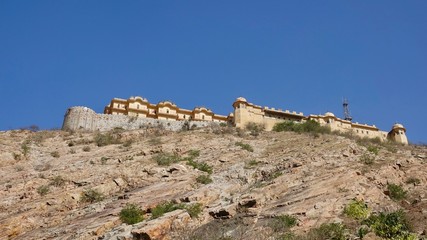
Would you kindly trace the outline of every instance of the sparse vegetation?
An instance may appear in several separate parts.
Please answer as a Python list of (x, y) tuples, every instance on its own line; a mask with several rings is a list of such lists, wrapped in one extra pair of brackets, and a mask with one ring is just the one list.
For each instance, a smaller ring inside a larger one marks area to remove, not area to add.
[(340, 223), (330, 223), (328, 224), (322, 224), (320, 227), (316, 228), (310, 230), (307, 235), (299, 239), (310, 240), (323, 240), (327, 239), (336, 240), (345, 240), (347, 239), (346, 235), (346, 226)]
[(85, 152), (90, 152), (91, 150), (92, 149), (88, 146), (85, 146), (81, 149)]
[(66, 181), (62, 176), (56, 176), (51, 180), (50, 185), (57, 187), (61, 187), (65, 185)]
[(309, 120), (307, 121), (302, 123), (291, 121), (286, 121), (281, 123), (277, 123), (273, 128), (273, 131), (279, 132), (284, 131), (291, 131), (299, 133), (313, 133), (322, 134), (331, 133), (330, 127), (322, 126), (317, 122), (313, 120)]
[(255, 150), (248, 144), (246, 144), (242, 142), (236, 142), (235, 144), (236, 146), (240, 146), (241, 148), (250, 152), (252, 152)]
[(185, 207), (186, 212), (187, 211), (191, 218), (198, 218), (198, 217), (202, 211), (202, 204), (198, 203), (194, 203), (196, 204), (191, 204)]
[(57, 151), (53, 151), (55, 152), (51, 152), (51, 156), (55, 158), (59, 158), (60, 156), (59, 152)]
[(350, 204), (346, 206), (343, 213), (350, 217), (355, 219), (360, 220), (366, 219), (369, 215), (370, 214), (370, 210), (366, 204), (362, 201), (357, 200), (353, 200)]
[(156, 155), (152, 158), (157, 162), (158, 165), (163, 166), (168, 166), (171, 164), (179, 162), (184, 160), (179, 155), (175, 154), (163, 153), (161, 153)]
[(134, 224), (140, 222), (144, 220), (144, 216), (143, 218), (144, 213), (142, 209), (138, 206), (134, 204), (127, 204), (120, 212), (120, 220), (125, 223), (128, 224)]
[(155, 208), (151, 209), (152, 217), (154, 219), (162, 216), (166, 213), (171, 212), (175, 210), (182, 209), (187, 211), (191, 218), (197, 218), (201, 212), (202, 210), (202, 204), (198, 203), (187, 205), (180, 203), (180, 204), (172, 202), (173, 201), (169, 201), (158, 204)]
[(133, 139), (129, 139), (127, 140), (123, 143), (123, 147), (129, 147), (133, 144), (134, 140)]
[(257, 166), (259, 163), (257, 160), (253, 159), (251, 160), (250, 160), (246, 162), (245, 163), (245, 168), (249, 169), (255, 167), (253, 166)]
[(185, 205), (183, 204), (179, 204), (172, 202), (165, 202), (158, 204), (155, 208), (151, 209), (152, 217), (154, 219), (164, 215), (166, 213), (179, 209), (185, 209)]
[(213, 180), (211, 179), (209, 175), (199, 175), (196, 179), (197, 182), (203, 184), (207, 184), (212, 183)]
[(81, 193), (80, 200), (81, 202), (85, 202), (92, 203), (102, 201), (104, 198), (103, 194), (98, 191), (94, 189), (90, 189), (86, 190)]
[(22, 155), (21, 154), (13, 153), (13, 156), (14, 160), (18, 161), (22, 160)]
[(246, 130), (250, 131), (250, 135), (254, 136), (258, 136), (260, 133), (260, 132), (264, 131), (265, 127), (263, 124), (256, 123), (252, 122), (250, 122), (246, 124), (245, 127)]
[(148, 143), (151, 145), (158, 145), (162, 143), (162, 141), (160, 137), (154, 137), (150, 139), (149, 138)]
[(297, 218), (293, 217), (295, 216), (287, 215), (281, 215), (274, 217), (271, 227), (275, 232), (283, 232), (287, 231), (291, 228), (297, 224)]
[(401, 186), (394, 184), (388, 184), (387, 187), (387, 189), (389, 193), (390, 198), (392, 198), (394, 200), (401, 200), (405, 198), (407, 193)]
[(29, 141), (27, 140), (25, 141), (21, 144), (21, 149), (22, 153), (25, 158), (28, 158), (28, 155), (30, 151)]
[(200, 150), (190, 150), (188, 153), (189, 157), (192, 158), (196, 158), (200, 156)]
[(372, 153), (376, 155), (378, 155), (379, 152), (379, 148), (376, 146), (371, 145), (367, 147), (367, 150)]
[(198, 162), (191, 159), (188, 159), (187, 164), (198, 170), (206, 172), (210, 174), (212, 173), (212, 167), (206, 163), (204, 162)]
[(367, 165), (371, 165), (374, 164), (375, 160), (375, 156), (371, 156), (370, 154), (365, 153), (360, 157), (360, 161), (365, 164)]
[(105, 165), (107, 162), (109, 158), (107, 157), (101, 157), (101, 159), (100, 160), (102, 165)]
[(419, 179), (415, 177), (409, 177), (406, 181), (407, 184), (419, 185), (421, 183), (420, 179)]
[(15, 169), (18, 173), (19, 172), (24, 170), (24, 167), (20, 165), (16, 166), (15, 165)]
[(49, 191), (49, 187), (45, 185), (43, 185), (37, 188), (37, 193), (42, 196), (46, 195)]
[(117, 134), (114, 133), (114, 129), (113, 132), (109, 132), (104, 134), (100, 133), (99, 133), (94, 137), (94, 141), (98, 147), (107, 146), (107, 145), (116, 144), (120, 144), (120, 140)]

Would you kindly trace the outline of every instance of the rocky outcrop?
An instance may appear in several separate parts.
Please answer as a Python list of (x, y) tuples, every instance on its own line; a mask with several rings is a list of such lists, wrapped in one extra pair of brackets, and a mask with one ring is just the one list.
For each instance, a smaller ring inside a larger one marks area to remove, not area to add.
[[(353, 199), (363, 200), (374, 212), (389, 211), (403, 208), (408, 214), (416, 232), (423, 235), (427, 215), (427, 190), (426, 148), (421, 146), (377, 145), (378, 154), (371, 153), (366, 146), (349, 139), (332, 135), (313, 136), (304, 134), (265, 132), (256, 137), (236, 132), (216, 131), (206, 128), (201, 130), (177, 132), (136, 130), (120, 132), (122, 142), (100, 147), (94, 141), (95, 133), (53, 131), (45, 132), (11, 131), (0, 133), (0, 172), (1, 176), (0, 207), (0, 239), (181, 239), (194, 233), (207, 233), (217, 236), (250, 239), (271, 234), (270, 222), (275, 216), (286, 214), (296, 217), (299, 224), (292, 231), (302, 234), (323, 223), (347, 221), (343, 213), (344, 207)], [(175, 210), (153, 220), (151, 210), (161, 202), (170, 201), (187, 206), (198, 203), (202, 207), (198, 217), (191, 217), (185, 209)], [(145, 211), (144, 221), (133, 225), (122, 224), (119, 214), (122, 208), (130, 203), (135, 204)], [(211, 183), (203, 184), (196, 177), (208, 174), (186, 163), (192, 152), (195, 163), (204, 163), (212, 168)], [(405, 201), (393, 201), (386, 190), (389, 183), (400, 185), (409, 193)], [(160, 153), (176, 157), (170, 165), (158, 165), (155, 159)], [(100, 199), (83, 201), (82, 194), (90, 189), (102, 195)], [(236, 142), (252, 145), (253, 151), (249, 151), (237, 146)], [(373, 158), (373, 164), (366, 164), (360, 159), (367, 155)]]

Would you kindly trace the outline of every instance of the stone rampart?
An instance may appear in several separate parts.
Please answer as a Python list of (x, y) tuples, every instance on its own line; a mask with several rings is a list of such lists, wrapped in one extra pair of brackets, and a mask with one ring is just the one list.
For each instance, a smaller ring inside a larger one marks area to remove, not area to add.
[(108, 131), (117, 128), (121, 128), (129, 130), (153, 127), (161, 127), (167, 130), (177, 131), (183, 129), (184, 126), (193, 127), (204, 127), (219, 124), (215, 122), (193, 121), (180, 121), (168, 120), (154, 119), (122, 115), (99, 114), (88, 107), (72, 107), (68, 109), (64, 117), (64, 120), (62, 128), (64, 130), (74, 130), (97, 131)]

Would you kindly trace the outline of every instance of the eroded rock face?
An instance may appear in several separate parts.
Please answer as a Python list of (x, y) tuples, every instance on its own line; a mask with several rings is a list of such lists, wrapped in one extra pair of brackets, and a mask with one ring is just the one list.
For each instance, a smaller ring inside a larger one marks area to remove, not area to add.
[[(346, 138), (329, 135), (314, 137), (302, 134), (265, 132), (256, 137), (234, 133), (213, 134), (209, 129), (176, 133), (143, 129), (139, 130), (120, 132), (121, 143), (98, 147), (94, 139), (96, 134), (86, 133), (11, 131), (0, 133), (0, 177), (0, 239), (182, 239), (186, 236), (230, 237), (240, 239), (265, 239), (272, 236), (271, 223), (275, 216), (287, 214), (298, 218), (298, 225), (291, 229), (299, 235), (323, 223), (348, 221), (342, 214), (345, 206), (353, 199), (362, 200), (375, 212), (403, 209), (407, 211), (416, 233), (423, 234), (427, 217), (427, 187), (426, 148), (419, 146), (380, 146), (378, 155), (372, 154), (366, 147)], [(190, 216), (189, 211), (178, 209), (153, 220), (150, 211), (161, 203), (172, 201), (186, 207), (199, 203), (202, 207), (198, 218)], [(145, 211), (144, 221), (133, 225), (123, 224), (118, 213), (129, 203), (135, 204)], [(387, 187), (391, 183), (400, 185), (409, 193), (405, 201), (391, 201)], [(207, 173), (200, 170), (203, 162), (212, 168), (211, 183), (203, 184), (196, 178)], [(155, 158), (160, 154), (169, 154), (174, 160), (168, 165), (158, 165)], [(253, 153), (237, 146), (236, 142), (248, 144), (253, 148)], [(375, 158), (369, 166), (360, 159), (365, 155)], [(90, 189), (101, 194), (101, 198), (87, 194)], [(191, 156), (193, 165), (186, 164)], [(371, 233), (370, 239), (377, 239)], [(87, 199), (81, 198), (84, 192)]]

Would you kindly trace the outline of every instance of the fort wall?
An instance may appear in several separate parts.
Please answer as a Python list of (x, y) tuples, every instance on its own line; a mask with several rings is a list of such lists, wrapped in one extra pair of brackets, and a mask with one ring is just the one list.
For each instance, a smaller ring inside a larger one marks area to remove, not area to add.
[(145, 118), (133, 116), (123, 115), (99, 114), (89, 108), (78, 106), (69, 108), (65, 114), (62, 129), (65, 130), (74, 130), (97, 131), (108, 131), (117, 128), (122, 128), (128, 130), (140, 129), (148, 127), (161, 127), (167, 130), (177, 131), (183, 129), (184, 126), (193, 127), (205, 127), (219, 123), (208, 121), (175, 121), (160, 119)]
[(192, 110), (178, 108), (176, 105), (169, 101), (164, 101), (155, 105), (140, 97), (132, 97), (126, 100), (114, 98), (106, 107), (103, 114), (99, 114), (87, 107), (73, 107), (68, 109), (65, 115), (62, 130), (108, 131), (117, 128), (121, 128), (129, 130), (153, 127), (161, 127), (167, 130), (177, 131), (184, 128), (204, 127), (223, 123), (232, 124), (236, 127), (241, 128), (245, 128), (248, 123), (255, 123), (262, 124), (267, 131), (271, 131), (275, 124), (286, 121), (303, 122), (310, 120), (316, 121), (323, 126), (328, 126), (332, 131), (336, 131), (353, 134), (357, 136), (371, 138), (378, 138), (383, 141), (389, 140), (404, 144), (408, 144), (406, 134), (406, 129), (400, 124), (394, 124), (390, 132), (381, 131), (374, 125), (361, 124), (338, 118), (332, 113), (328, 112), (323, 115), (310, 115), (306, 116), (301, 112), (291, 111), (259, 106), (248, 102), (245, 98), (240, 97), (233, 103), (234, 113), (227, 116), (218, 115), (206, 108), (202, 107), (197, 107)]

